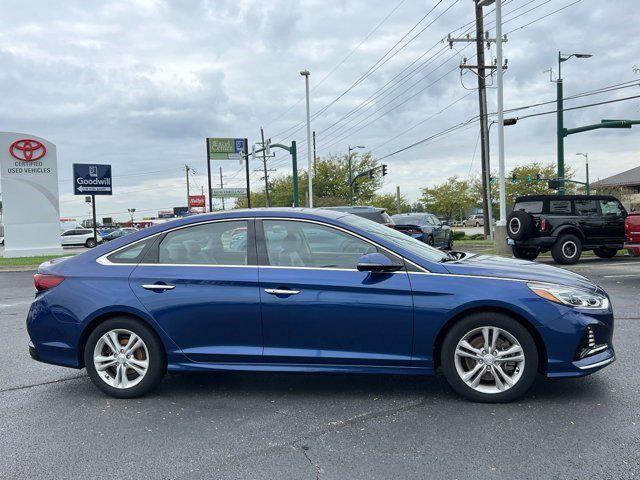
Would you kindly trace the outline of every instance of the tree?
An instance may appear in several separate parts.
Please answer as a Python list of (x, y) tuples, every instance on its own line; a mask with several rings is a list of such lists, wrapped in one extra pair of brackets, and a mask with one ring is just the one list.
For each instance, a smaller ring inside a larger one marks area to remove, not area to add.
[[(557, 192), (548, 188), (548, 179), (556, 178), (556, 167), (554, 163), (544, 164), (534, 161), (523, 165), (515, 167), (509, 171), (505, 178), (506, 198), (507, 209), (514, 204), (517, 197), (528, 195), (549, 195)], [(494, 171), (491, 175), (492, 179), (491, 188), (492, 210), (494, 218), (499, 217), (499, 189), (498, 174)], [(473, 199), (474, 204), (480, 206), (482, 203), (482, 182), (481, 178), (475, 178), (471, 185), (470, 195)], [(566, 194), (574, 194), (576, 190), (576, 184), (569, 182), (565, 184)], [(573, 178), (575, 172), (570, 168), (565, 168), (565, 178), (569, 180)], [(537, 180), (539, 174), (541, 179)]]
[[(332, 155), (316, 160), (313, 182), (314, 207), (348, 205), (349, 196), (348, 175), (348, 163), (346, 157)], [(293, 178), (292, 174), (271, 177), (269, 190), (271, 206), (293, 206)], [(380, 173), (376, 173), (373, 178), (366, 177), (358, 179), (354, 187), (354, 204), (370, 204), (376, 191), (382, 186), (382, 179)], [(352, 156), (352, 166), (353, 176), (377, 166), (377, 162), (369, 153), (359, 156)], [(300, 204), (307, 206), (308, 176), (306, 171), (298, 171), (299, 196)], [(251, 193), (252, 206), (266, 206), (264, 188)], [(246, 198), (237, 198), (235, 205), (238, 208), (246, 207)]]
[(402, 195), (400, 201), (400, 212), (397, 211), (397, 207), (396, 196), (390, 193), (382, 193), (380, 194), (375, 194), (372, 198), (370, 204), (373, 206), (378, 207), (385, 208), (388, 214), (392, 215), (398, 213), (405, 213), (411, 211), (411, 206)]
[(452, 176), (444, 182), (431, 188), (423, 188), (423, 193), (420, 200), (429, 212), (445, 218), (460, 218), (466, 215), (466, 210), (475, 204), (474, 198), (471, 195), (469, 182), (465, 180), (459, 180), (457, 176)]

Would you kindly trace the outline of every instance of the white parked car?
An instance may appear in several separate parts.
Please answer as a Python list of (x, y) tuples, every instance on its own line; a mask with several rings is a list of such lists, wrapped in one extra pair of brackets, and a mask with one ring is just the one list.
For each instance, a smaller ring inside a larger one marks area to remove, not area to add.
[(462, 222), (463, 223), (463, 227), (475, 227), (484, 226), (484, 215), (482, 214), (474, 214), (467, 219)]
[(64, 231), (61, 235), (61, 246), (83, 245), (88, 248), (92, 248), (102, 241), (101, 235), (97, 234), (97, 242), (94, 240), (93, 229), (77, 228)]

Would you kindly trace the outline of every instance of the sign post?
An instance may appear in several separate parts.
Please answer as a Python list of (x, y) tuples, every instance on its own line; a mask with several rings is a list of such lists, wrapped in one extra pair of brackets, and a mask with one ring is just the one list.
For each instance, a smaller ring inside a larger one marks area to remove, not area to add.
[(97, 245), (97, 229), (96, 210), (95, 195), (112, 195), (112, 182), (111, 165), (95, 164), (73, 164), (73, 173), (74, 195), (91, 195), (93, 235), (94, 239)]

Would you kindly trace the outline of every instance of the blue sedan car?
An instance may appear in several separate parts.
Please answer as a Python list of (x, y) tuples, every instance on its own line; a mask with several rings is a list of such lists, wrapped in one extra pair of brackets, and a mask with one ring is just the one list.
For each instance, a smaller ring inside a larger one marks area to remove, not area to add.
[(41, 265), (35, 279), (37, 292), (27, 319), (31, 355), (35, 360), (79, 369), (85, 367), (94, 384), (109, 395), (122, 398), (138, 397), (159, 384), (165, 372), (228, 370), (432, 374), (440, 367), (454, 390), (471, 400), (485, 402), (511, 401), (526, 392), (539, 372), (548, 377), (580, 377), (614, 362), (612, 309), (606, 292), (586, 278), (555, 267), (492, 256), (442, 252), (391, 228), (344, 212), (301, 209), (254, 209), (192, 216), (130, 234), (72, 258), (56, 259)]

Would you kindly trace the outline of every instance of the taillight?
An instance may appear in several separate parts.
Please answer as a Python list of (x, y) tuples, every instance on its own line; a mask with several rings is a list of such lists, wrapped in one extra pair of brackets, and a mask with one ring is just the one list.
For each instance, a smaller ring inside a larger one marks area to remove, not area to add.
[(37, 291), (41, 292), (47, 290), (56, 286), (60, 284), (64, 280), (63, 276), (54, 275), (46, 274), (34, 274), (34, 285)]
[(547, 231), (548, 227), (548, 222), (546, 218), (541, 218), (540, 221), (540, 231)]
[(626, 221), (625, 224), (625, 234), (627, 242), (631, 243), (630, 242), (632, 241), (631, 236), (631, 231), (630, 226), (631, 228), (629, 221)]

